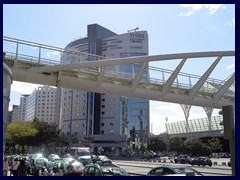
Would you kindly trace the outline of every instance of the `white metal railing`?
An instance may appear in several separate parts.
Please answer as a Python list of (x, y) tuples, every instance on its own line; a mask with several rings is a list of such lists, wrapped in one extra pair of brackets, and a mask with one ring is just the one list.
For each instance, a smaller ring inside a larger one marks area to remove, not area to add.
[[(61, 60), (61, 56), (68, 56), (70, 57), (75, 56), (78, 62), (97, 60), (106, 59), (108, 58), (82, 52), (72, 49), (65, 49), (32, 42), (28, 41), (21, 40), (8, 37), (3, 37), (3, 50), (7, 58), (16, 61), (22, 61), (40, 64), (41, 65), (55, 65), (60, 64)], [(140, 83), (149, 83), (159, 85), (164, 85), (169, 77), (174, 71), (157, 67), (147, 66), (145, 69), (148, 73), (148, 77), (144, 72), (140, 80)], [(179, 72), (171, 87), (183, 89), (190, 90), (201, 77), (201, 76), (185, 73)], [(135, 76), (136, 76), (137, 72), (120, 72), (118, 66), (120, 67), (122, 65), (116, 65), (116, 68), (111, 68), (111, 70), (104, 72), (104, 75), (108, 77), (118, 78), (120, 79), (132, 81)], [(225, 82), (221, 80), (210, 78), (208, 78), (206, 82), (199, 91), (213, 94), (215, 93), (220, 89), (216, 87), (217, 86), (223, 86)], [(92, 67), (90, 68), (80, 68), (79, 72), (91, 74), (98, 75), (100, 71), (100, 67)], [(226, 93), (230, 96), (235, 96), (235, 89), (235, 83), (231, 87), (234, 91), (233, 93)], [(57, 54), (57, 58), (53, 59), (47, 57), (48, 54)], [(211, 83), (217, 85), (215, 86), (210, 86)], [(141, 65), (141, 63), (135, 63), (135, 65)], [(154, 74), (158, 76), (158, 78), (153, 77)], [(185, 78), (185, 81), (181, 80)]]

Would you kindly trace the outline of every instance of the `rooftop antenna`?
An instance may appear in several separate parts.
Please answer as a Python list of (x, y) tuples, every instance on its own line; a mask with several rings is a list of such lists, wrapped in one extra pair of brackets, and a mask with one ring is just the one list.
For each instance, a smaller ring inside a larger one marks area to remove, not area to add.
[(139, 28), (139, 27), (134, 28), (136, 29), (128, 30), (128, 32), (135, 32), (140, 29)]

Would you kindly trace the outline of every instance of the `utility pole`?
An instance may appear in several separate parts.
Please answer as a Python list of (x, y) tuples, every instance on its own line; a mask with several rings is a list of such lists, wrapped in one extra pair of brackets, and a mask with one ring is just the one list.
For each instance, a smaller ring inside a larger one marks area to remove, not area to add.
[(230, 105), (226, 106), (223, 106), (221, 111), (218, 112), (220, 113), (218, 114), (223, 115), (223, 121), (219, 122), (221, 123), (219, 124), (224, 126), (224, 129), (222, 133), (224, 134), (224, 138), (228, 140), (229, 140), (230, 149), (231, 159), (232, 175), (235, 176), (235, 129), (234, 118), (233, 107)]
[(73, 103), (73, 88), (71, 91), (71, 105), (70, 118), (70, 122), (69, 137), (69, 151), (71, 149), (72, 145), (72, 117)]

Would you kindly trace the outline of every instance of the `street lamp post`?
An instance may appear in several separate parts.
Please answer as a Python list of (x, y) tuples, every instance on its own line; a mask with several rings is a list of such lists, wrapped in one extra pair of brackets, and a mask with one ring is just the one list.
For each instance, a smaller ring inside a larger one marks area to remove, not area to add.
[(73, 90), (70, 92), (72, 92), (71, 95), (71, 105), (70, 118), (70, 122), (69, 137), (69, 151), (71, 149), (72, 145), (72, 116), (73, 102)]

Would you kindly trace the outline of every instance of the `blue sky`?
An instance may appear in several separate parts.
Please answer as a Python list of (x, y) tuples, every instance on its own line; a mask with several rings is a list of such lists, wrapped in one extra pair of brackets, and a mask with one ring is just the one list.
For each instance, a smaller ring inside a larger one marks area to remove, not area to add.
[[(40, 5), (34, 4), (30, 5), (26, 4), (3, 4), (3, 35), (11, 37), (40, 43), (64, 48), (70, 42), (76, 39), (86, 37), (87, 33), (87, 25), (97, 23), (119, 34), (125, 33), (129, 30), (139, 27), (139, 30), (144, 30), (148, 31), (149, 37), (149, 55), (211, 51), (222, 51), (235, 50), (235, 5), (211, 4), (212, 5), (202, 4), (177, 4), (173, 5), (159, 4), (129, 4), (123, 5), (91, 4), (87, 5), (83, 4), (73, 4), (69, 5), (65, 4), (52, 4)], [(181, 108), (178, 104), (166, 103), (150, 101), (150, 118), (153, 126), (152, 130), (155, 135), (165, 131), (164, 124), (167, 116), (169, 122), (180, 120), (184, 120), (184, 114)], [(235, 71), (235, 63), (234, 59), (229, 59), (221, 61), (210, 77), (222, 80), (226, 78)], [(11, 96), (10, 107), (13, 104), (19, 104), (20, 94), (30, 93), (37, 85), (17, 82), (13, 82), (11, 89)], [(202, 75), (213, 61), (189, 61), (183, 67), (182, 72), (184, 72), (198, 75)], [(200, 107), (192, 107), (189, 119), (206, 117), (204, 110)], [(171, 62), (153, 63), (151, 65), (167, 69), (174, 69), (177, 65), (176, 61)], [(218, 110), (214, 110), (213, 115), (218, 115)]]

